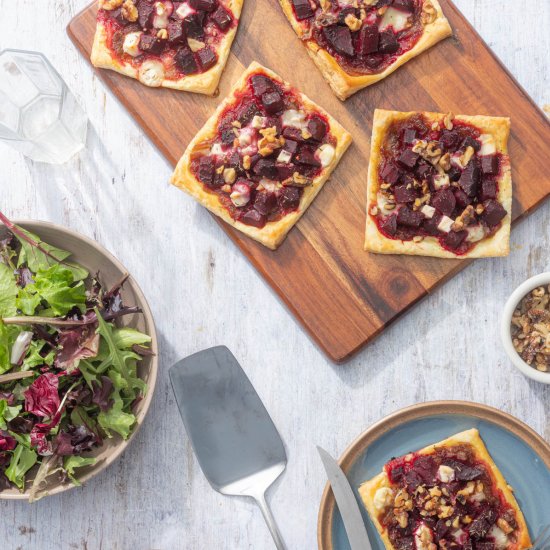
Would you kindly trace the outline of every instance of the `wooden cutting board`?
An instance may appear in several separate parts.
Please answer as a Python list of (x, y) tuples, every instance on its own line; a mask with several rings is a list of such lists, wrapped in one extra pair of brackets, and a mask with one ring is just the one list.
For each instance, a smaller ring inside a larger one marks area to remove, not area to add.
[[(255, 60), (274, 70), (334, 115), (353, 134), (354, 142), (328, 183), (280, 248), (274, 252), (249, 239), (216, 218), (228, 235), (244, 253), (328, 356), (336, 362), (345, 361), (434, 288), (468, 265), (468, 261), (370, 254), (363, 251), (366, 181), (373, 111), (377, 108), (408, 111), (416, 110), (509, 116), (513, 119), (510, 146), (514, 184), (513, 219), (517, 220), (534, 210), (550, 193), (548, 162), (550, 155), (550, 125), (543, 114), (503, 66), (450, 0), (439, 0), (454, 30), (454, 35), (405, 65), (383, 82), (361, 91), (343, 103), (335, 97), (306, 53), (275, 0), (246, 0), (240, 26), (217, 98), (162, 89), (149, 89), (133, 80), (106, 70), (98, 71), (102, 79), (174, 167), (187, 145), (247, 65)], [(95, 3), (75, 17), (68, 26), (68, 34), (82, 54), (89, 58), (95, 26)], [(193, 200), (183, 194), (181, 200)]]

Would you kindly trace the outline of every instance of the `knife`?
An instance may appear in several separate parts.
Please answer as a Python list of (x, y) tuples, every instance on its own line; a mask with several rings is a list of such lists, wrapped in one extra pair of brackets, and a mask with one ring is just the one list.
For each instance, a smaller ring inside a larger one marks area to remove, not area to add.
[(350, 545), (351, 550), (372, 550), (362, 515), (355, 496), (351, 487), (344, 473), (338, 464), (327, 451), (318, 446), (317, 448), (333, 491), (343, 521)]

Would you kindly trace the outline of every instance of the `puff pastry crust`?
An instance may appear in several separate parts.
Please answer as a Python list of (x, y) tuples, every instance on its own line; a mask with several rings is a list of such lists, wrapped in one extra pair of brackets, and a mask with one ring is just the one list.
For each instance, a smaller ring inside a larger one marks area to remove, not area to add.
[[(243, 233), (273, 250), (279, 246), (290, 230), (298, 221), (321, 190), (352, 141), (351, 135), (331, 116), (306, 96), (294, 89), (277, 74), (256, 62), (252, 62), (235, 84), (227, 98), (223, 101), (190, 143), (179, 161), (171, 178), (171, 183), (195, 198), (203, 206)], [(294, 90), (306, 111), (321, 113), (328, 119), (331, 134), (336, 140), (334, 157), (329, 165), (325, 167), (309, 186), (304, 188), (298, 209), (287, 214), (278, 221), (268, 222), (264, 227), (260, 228), (245, 224), (232, 218), (228, 211), (220, 202), (216, 194), (207, 191), (203, 183), (199, 182), (191, 170), (191, 156), (193, 152), (200, 144), (213, 138), (217, 134), (219, 117), (229, 105), (233, 105), (237, 101), (236, 94), (246, 88), (248, 78), (254, 74), (264, 74), (282, 85), (283, 89)]]
[(498, 230), (493, 234), (476, 243), (474, 247), (464, 254), (458, 255), (443, 248), (435, 237), (425, 237), (421, 242), (405, 241), (388, 238), (380, 232), (374, 219), (370, 214), (371, 207), (377, 203), (377, 195), (380, 185), (378, 170), (381, 159), (381, 150), (389, 127), (396, 121), (405, 120), (416, 114), (422, 114), (429, 122), (441, 121), (445, 115), (441, 113), (425, 112), (401, 112), (376, 109), (374, 114), (367, 188), (367, 211), (364, 250), (372, 252), (386, 254), (401, 254), (460, 259), (505, 256), (509, 254), (509, 244), (511, 225), (512, 199), (512, 184), (511, 169), (507, 146), (510, 129), (510, 119), (506, 117), (474, 116), (458, 115), (454, 119), (472, 124), (483, 133), (490, 134), (494, 139), (496, 151), (503, 154), (501, 170), (498, 180), (498, 192), (497, 199), (507, 212)]
[[(454, 447), (466, 444), (473, 449), (475, 460), (484, 464), (489, 473), (495, 490), (500, 493), (507, 505), (513, 510), (517, 524), (515, 536), (517, 542), (509, 544), (505, 550), (522, 550), (531, 548), (532, 544), (525, 518), (511, 489), (489, 453), (479, 434), (478, 429), (471, 429), (452, 436), (440, 442), (428, 446), (414, 453), (420, 455), (431, 455), (438, 449)], [(379, 520), (380, 510), (375, 503), (375, 495), (380, 489), (393, 487), (391, 483), (385, 470), (360, 486), (359, 493), (372, 521), (376, 527), (387, 550), (394, 550), (395, 548), (390, 539), (387, 530)]]
[(108, 32), (104, 24), (98, 20), (96, 26), (96, 30), (90, 58), (93, 65), (98, 68), (109, 69), (137, 80), (148, 87), (161, 87), (213, 96), (216, 93), (221, 76), (226, 64), (238, 27), (239, 20), (244, 0), (227, 0), (224, 6), (230, 10), (237, 21), (237, 25), (235, 25), (226, 32), (216, 47), (218, 58), (216, 64), (206, 71), (202, 73), (184, 76), (178, 79), (152, 78), (148, 77), (147, 69), (151, 64), (151, 60), (145, 60), (142, 65), (131, 63), (115, 56), (108, 45)]
[(305, 38), (308, 30), (306, 24), (296, 19), (293, 9), (292, 0), (278, 0), (285, 14), (299, 38), (303, 41), (309, 54), (338, 98), (344, 100), (360, 90), (384, 79), (405, 63), (452, 34), (452, 29), (442, 10), (438, 0), (429, 0), (435, 11), (435, 17), (433, 21), (425, 25), (422, 34), (414, 46), (379, 73), (369, 74), (351, 74), (345, 70), (329, 52), (319, 46), (315, 40)]

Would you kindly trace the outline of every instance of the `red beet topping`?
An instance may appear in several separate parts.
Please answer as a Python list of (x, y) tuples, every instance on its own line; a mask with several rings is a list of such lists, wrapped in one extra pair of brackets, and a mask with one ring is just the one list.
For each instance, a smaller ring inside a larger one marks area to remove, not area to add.
[[(260, 228), (270, 221), (277, 221), (289, 213), (298, 209), (304, 186), (310, 185), (312, 181), (322, 170), (318, 149), (322, 144), (335, 144), (328, 120), (322, 114), (304, 112), (299, 96), (263, 74), (257, 73), (249, 77), (247, 89), (237, 94), (234, 102), (223, 111), (219, 118), (217, 135), (206, 146), (211, 150), (205, 154), (204, 149), (193, 156), (191, 169), (196, 178), (201, 181), (209, 192), (216, 194), (233, 219)], [(283, 123), (283, 113), (288, 110), (298, 111), (304, 115), (302, 129)], [(277, 145), (271, 152), (262, 148), (269, 143), (263, 134), (272, 136)]]
[[(372, 5), (365, 5), (358, 8), (349, 5), (341, 6), (337, 0), (332, 0), (330, 9), (322, 10), (319, 0), (292, 0), (296, 18), (308, 27), (312, 38), (332, 55), (345, 70), (351, 73), (368, 74), (375, 74), (383, 71), (399, 57), (414, 47), (423, 32), (421, 17), (423, 0), (380, 0)], [(407, 19), (406, 28), (397, 31), (393, 26), (382, 25), (387, 9), (396, 10), (398, 14)]]
[[(481, 156), (477, 153), (481, 150), (480, 131), (472, 125), (454, 120), (452, 130), (447, 129), (442, 120), (436, 130), (420, 115), (415, 115), (409, 119), (394, 124), (389, 129), (382, 151), (382, 159), (379, 166), (379, 182), (390, 186), (384, 192), (388, 200), (397, 204), (394, 210), (379, 209), (374, 217), (380, 230), (386, 237), (406, 241), (411, 240), (416, 236), (424, 237), (431, 236), (436, 237), (443, 248), (461, 256), (471, 250), (478, 241), (494, 234), (498, 229), (507, 212), (496, 199), (498, 194), (498, 182), (504, 158), (501, 153)], [(444, 217), (465, 222), (453, 225), (450, 232), (437, 228)], [(439, 150), (439, 154), (431, 158), (422, 143), (433, 151)], [(423, 213), (422, 209), (425, 205), (434, 208), (434, 212)], [(463, 156), (469, 147), (472, 155), (469, 160)], [(463, 159), (468, 161), (465, 166), (460, 165)]]
[[(387, 530), (393, 546), (401, 550), (412, 550), (417, 547), (414, 535), (420, 527), (428, 533), (434, 548), (453, 548), (457, 550), (495, 550), (495, 542), (492, 529), (496, 526), (507, 535), (511, 545), (515, 542), (517, 523), (515, 512), (504, 499), (500, 491), (494, 487), (494, 481), (485, 463), (476, 460), (473, 449), (467, 444), (448, 448), (437, 448), (433, 454), (427, 455), (414, 454), (394, 459), (385, 465), (385, 469), (394, 490), (392, 505), (383, 511), (378, 519)], [(426, 546), (430, 541), (423, 540)]]
[[(137, 0), (135, 3), (137, 11), (137, 21), (131, 21), (136, 15), (131, 15), (124, 9), (124, 5), (114, 10), (99, 10), (98, 19), (106, 27), (108, 34), (108, 44), (116, 58), (127, 63), (139, 65), (147, 58), (153, 57), (163, 61), (166, 73), (165, 79), (177, 80), (183, 76), (205, 72), (215, 65), (217, 60), (216, 46), (231, 27), (236, 25), (237, 21), (221, 0), (189, 0), (185, 2), (166, 0), (160, 2), (156, 0)], [(134, 32), (141, 32), (139, 43), (139, 55), (133, 57), (123, 51), (123, 46), (126, 35)], [(190, 47), (189, 40), (195, 40), (193, 44), (195, 52)], [(157, 8), (164, 14), (158, 15)]]

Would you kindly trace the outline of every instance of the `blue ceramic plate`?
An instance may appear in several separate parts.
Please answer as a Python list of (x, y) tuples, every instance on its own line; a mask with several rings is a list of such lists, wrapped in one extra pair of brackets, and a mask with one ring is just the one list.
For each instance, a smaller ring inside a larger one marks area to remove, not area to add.
[[(392, 457), (403, 455), (444, 439), (456, 433), (472, 428), (477, 428), (491, 455), (510, 485), (514, 488), (516, 497), (525, 516), (533, 539), (539, 534), (543, 526), (550, 522), (549, 502), (550, 488), (550, 446), (537, 434), (524, 424), (503, 412), (485, 406), (472, 403), (449, 401), (422, 404), (399, 411), (372, 426), (350, 446), (339, 462), (355, 491), (357, 499), (361, 502), (357, 489), (364, 481), (380, 473), (384, 464)], [(319, 517), (318, 541), (320, 550), (351, 550), (339, 511), (335, 506), (333, 494), (327, 486), (322, 500)], [(369, 534), (373, 550), (384, 550), (384, 546), (364, 507), (360, 505)]]

